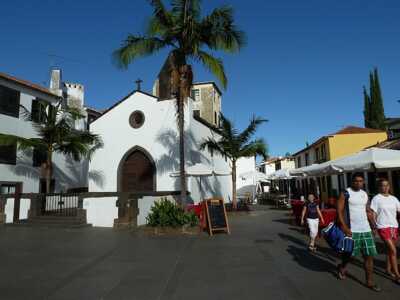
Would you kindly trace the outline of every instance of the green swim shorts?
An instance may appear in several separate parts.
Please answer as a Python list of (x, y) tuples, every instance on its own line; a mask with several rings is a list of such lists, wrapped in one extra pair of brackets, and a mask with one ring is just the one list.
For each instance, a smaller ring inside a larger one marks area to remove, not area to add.
[(373, 237), (372, 232), (364, 232), (360, 233), (352, 233), (352, 238), (354, 241), (354, 248), (352, 254), (354, 256), (358, 256), (362, 254), (366, 256), (375, 256), (378, 254), (376, 248), (375, 242)]

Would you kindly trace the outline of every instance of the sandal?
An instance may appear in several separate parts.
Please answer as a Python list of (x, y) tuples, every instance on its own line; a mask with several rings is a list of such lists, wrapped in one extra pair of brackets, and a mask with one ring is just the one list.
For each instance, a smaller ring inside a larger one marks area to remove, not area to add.
[(395, 277), (393, 280), (395, 284), (400, 285), (400, 277)]
[(370, 285), (372, 286), (367, 285), (367, 289), (368, 288), (375, 292), (380, 292), (383, 290), (377, 285)]
[(387, 271), (386, 270), (386, 274), (391, 277), (391, 278), (396, 279), (396, 275), (394, 273)]
[(346, 272), (344, 271), (343, 270), (340, 264), (337, 267), (337, 274), (339, 279), (341, 280), (345, 280), (346, 278)]

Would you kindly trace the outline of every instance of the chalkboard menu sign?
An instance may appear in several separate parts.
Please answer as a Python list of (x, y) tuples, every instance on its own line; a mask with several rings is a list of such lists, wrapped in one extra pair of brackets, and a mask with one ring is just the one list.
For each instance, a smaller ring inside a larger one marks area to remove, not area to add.
[(205, 201), (205, 210), (208, 230), (210, 235), (213, 235), (213, 231), (224, 231), (229, 234), (230, 232), (224, 203), (222, 199), (209, 199)]

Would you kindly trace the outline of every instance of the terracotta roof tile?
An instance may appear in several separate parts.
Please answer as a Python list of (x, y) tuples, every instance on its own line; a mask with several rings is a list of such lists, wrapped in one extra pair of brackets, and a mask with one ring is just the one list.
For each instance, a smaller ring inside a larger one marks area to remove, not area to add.
[(333, 134), (333, 135), (344, 134), (354, 134), (371, 133), (381, 133), (386, 131), (382, 130), (381, 130), (369, 128), (365, 128), (353, 126), (346, 126), (346, 127), (340, 130)]
[(28, 81), (20, 79), (4, 73), (0, 72), (0, 78), (16, 83), (35, 90), (46, 94), (52, 96), (56, 96), (54, 97), (60, 98), (59, 96), (53, 93), (48, 89), (44, 87)]

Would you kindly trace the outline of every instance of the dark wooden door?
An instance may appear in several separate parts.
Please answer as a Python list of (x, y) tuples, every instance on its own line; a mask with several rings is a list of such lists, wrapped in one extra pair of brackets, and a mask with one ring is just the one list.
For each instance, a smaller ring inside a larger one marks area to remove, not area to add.
[(153, 164), (150, 160), (145, 154), (140, 151), (134, 151), (127, 157), (122, 167), (121, 190), (123, 192), (151, 191), (154, 191), (154, 181), (155, 169)]

